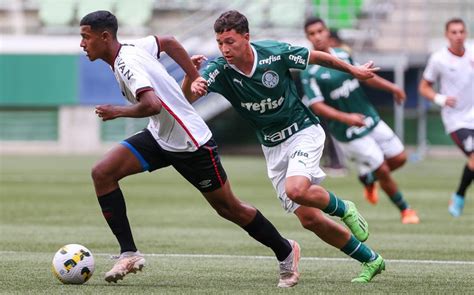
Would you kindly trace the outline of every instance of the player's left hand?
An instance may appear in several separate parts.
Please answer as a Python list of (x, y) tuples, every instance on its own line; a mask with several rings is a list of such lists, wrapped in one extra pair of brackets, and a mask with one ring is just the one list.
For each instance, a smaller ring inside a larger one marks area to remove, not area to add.
[(99, 105), (95, 107), (95, 112), (99, 118), (103, 119), (101, 120), (104, 121), (111, 120), (116, 118), (115, 106), (111, 105)]
[(402, 104), (406, 99), (406, 94), (404, 90), (396, 86), (393, 92), (394, 98), (397, 104)]
[(207, 57), (203, 55), (193, 55), (191, 58), (192, 63), (193, 63), (197, 70), (200, 70), (201, 66), (204, 61), (207, 61)]
[(192, 82), (191, 87), (191, 91), (193, 94), (194, 95), (202, 96), (206, 95), (207, 91), (207, 81), (202, 77), (198, 77)]
[(373, 61), (369, 61), (363, 65), (357, 66), (352, 67), (351, 74), (356, 78), (359, 80), (366, 80), (374, 77), (374, 72), (375, 72), (381, 69), (378, 67), (374, 67), (374, 63)]

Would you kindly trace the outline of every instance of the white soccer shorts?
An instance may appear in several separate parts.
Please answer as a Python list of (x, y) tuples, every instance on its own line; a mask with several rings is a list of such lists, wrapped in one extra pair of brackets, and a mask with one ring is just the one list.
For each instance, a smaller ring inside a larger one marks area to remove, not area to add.
[(360, 138), (347, 142), (337, 141), (347, 158), (355, 162), (360, 175), (364, 175), (377, 169), (382, 165), (384, 159), (388, 159), (398, 155), (404, 151), (404, 146), (400, 140), (388, 125), (381, 120), (374, 129), (368, 134)]
[(298, 132), (282, 143), (274, 147), (261, 146), (266, 159), (268, 176), (271, 180), (283, 208), (287, 213), (292, 213), (300, 206), (286, 196), (285, 189), (286, 178), (292, 176), (305, 176), (314, 184), (318, 184), (324, 179), (326, 175), (319, 166), (324, 147), (325, 135), (324, 131), (320, 125), (313, 125)]

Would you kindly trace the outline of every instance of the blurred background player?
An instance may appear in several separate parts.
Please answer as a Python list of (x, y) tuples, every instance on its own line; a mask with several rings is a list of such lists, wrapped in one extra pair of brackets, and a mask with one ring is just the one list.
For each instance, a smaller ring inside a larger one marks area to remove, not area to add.
[(347, 52), (347, 53), (352, 54), (352, 50), (349, 45), (346, 44), (341, 38), (339, 34), (339, 30), (334, 28), (333, 28), (329, 30), (330, 35), (329, 36), (329, 47), (336, 48), (340, 48)]
[[(325, 117), (328, 121), (328, 128), (344, 151), (348, 158), (356, 162), (359, 172), (359, 178), (364, 185), (366, 199), (373, 204), (379, 202), (376, 185), (377, 180), (385, 192), (401, 212), (401, 221), (405, 224), (417, 224), (420, 220), (415, 211), (411, 209), (403, 196), (391, 174), (392, 171), (402, 166), (406, 161), (407, 156), (403, 145), (387, 124), (381, 120), (377, 112), (366, 96), (357, 79), (349, 74), (313, 64), (305, 70), (301, 76), (305, 97), (305, 103), (318, 115)], [(329, 31), (322, 19), (318, 18), (311, 18), (306, 21), (304, 28), (307, 38), (312, 44), (314, 49), (328, 53), (348, 63), (353, 64), (350, 54), (339, 48), (333, 48), (329, 46)], [(393, 93), (395, 100), (400, 103), (404, 101), (406, 97), (405, 92), (397, 86), (389, 81), (376, 75), (372, 78), (362, 82), (366, 85)]]
[(92, 175), (94, 185), (103, 214), (109, 226), (119, 242), (121, 255), (112, 269), (105, 274), (105, 281), (116, 282), (129, 273), (138, 271), (145, 265), (145, 259), (136, 248), (127, 216), (124, 197), (118, 182), (126, 176), (146, 171), (152, 171), (171, 165), (203, 194), (206, 199), (219, 215), (243, 228), (253, 238), (272, 249), (280, 263), (280, 287), (290, 287), (298, 282), (299, 245), (295, 242), (284, 239), (275, 228), (257, 209), (240, 201), (232, 192), (218, 154), (217, 147), (207, 126), (184, 97), (178, 84), (166, 71), (158, 60), (162, 50), (170, 55), (192, 79), (201, 78), (183, 47), (174, 38), (150, 36), (123, 45), (116, 38), (118, 28), (115, 16), (107, 11), (96, 11), (84, 16), (80, 22), (81, 46), (91, 61), (101, 59), (111, 66), (123, 95), (131, 104), (126, 106), (106, 105), (97, 106), (95, 112), (104, 121), (112, 120), (120, 117), (150, 118), (147, 128), (126, 139), (107, 153), (93, 168)]
[[(441, 114), (445, 129), (455, 143), (468, 158), (462, 174), (460, 182), (456, 192), (451, 197), (448, 209), (451, 215), (457, 217), (461, 215), (464, 207), (466, 190), (471, 184), (474, 178), (474, 50), (465, 45), (467, 34), (466, 26), (463, 20), (459, 18), (454, 18), (445, 23), (445, 36), (449, 43), (448, 47), (443, 48), (431, 55), (419, 85), (420, 94), (443, 108)], [(433, 85), (439, 81), (439, 92), (434, 91)]]
[[(373, 76), (371, 63), (358, 67), (342, 62), (328, 54), (272, 40), (250, 42), (248, 19), (238, 11), (232, 10), (223, 13), (215, 22), (214, 29), (218, 46), (222, 56), (210, 62), (203, 72), (204, 81), (185, 79), (182, 86), (185, 94), (190, 101), (196, 100), (206, 92), (194, 93), (190, 87), (198, 83), (207, 87), (207, 91), (221, 93), (244, 119), (248, 120), (257, 133), (267, 164), (267, 171), (283, 208), (286, 212), (295, 214), (303, 227), (318, 235), (321, 239), (355, 259), (363, 263), (362, 273), (351, 281), (365, 283), (385, 269), (385, 263), (381, 255), (377, 254), (362, 242), (368, 238), (369, 232), (368, 225), (352, 202), (343, 200), (319, 185), (325, 176), (319, 165), (326, 135), (319, 125), (319, 119), (305, 107), (298, 96), (289, 69), (305, 69), (308, 63), (316, 63), (348, 71), (362, 79), (366, 79)], [(325, 216), (321, 211), (340, 218), (351, 230), (353, 235), (345, 228)], [(199, 69), (203, 56), (192, 57)]]

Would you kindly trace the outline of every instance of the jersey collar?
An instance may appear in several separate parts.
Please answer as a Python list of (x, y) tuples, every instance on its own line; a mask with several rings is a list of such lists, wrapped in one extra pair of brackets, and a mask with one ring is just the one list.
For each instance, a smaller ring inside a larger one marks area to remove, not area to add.
[(121, 43), (115, 55), (113, 62), (111, 66), (112, 70), (115, 71), (114, 66), (116, 60), (119, 54), (122, 47), (122, 45)]
[(228, 64), (230, 67), (242, 75), (247, 76), (245, 77), (251, 78), (255, 72), (258, 61), (258, 57), (257, 52), (253, 45), (250, 45), (252, 50), (254, 54), (254, 63), (251, 71), (248, 75), (239, 70), (237, 67), (232, 64)]

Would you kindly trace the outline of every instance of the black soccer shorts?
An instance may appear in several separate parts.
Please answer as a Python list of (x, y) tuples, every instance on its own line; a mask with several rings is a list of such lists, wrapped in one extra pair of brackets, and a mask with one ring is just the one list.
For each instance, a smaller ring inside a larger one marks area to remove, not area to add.
[(468, 156), (474, 152), (474, 129), (471, 129), (461, 128), (449, 134), (458, 147)]
[(186, 179), (201, 192), (211, 192), (223, 186), (227, 179), (225, 171), (221, 164), (220, 158), (218, 154), (217, 146), (213, 138), (194, 152), (172, 152), (162, 149), (153, 137), (148, 129), (144, 130), (122, 141), (121, 144), (128, 148), (138, 159), (143, 167), (143, 171), (147, 170), (151, 172), (171, 165)]

